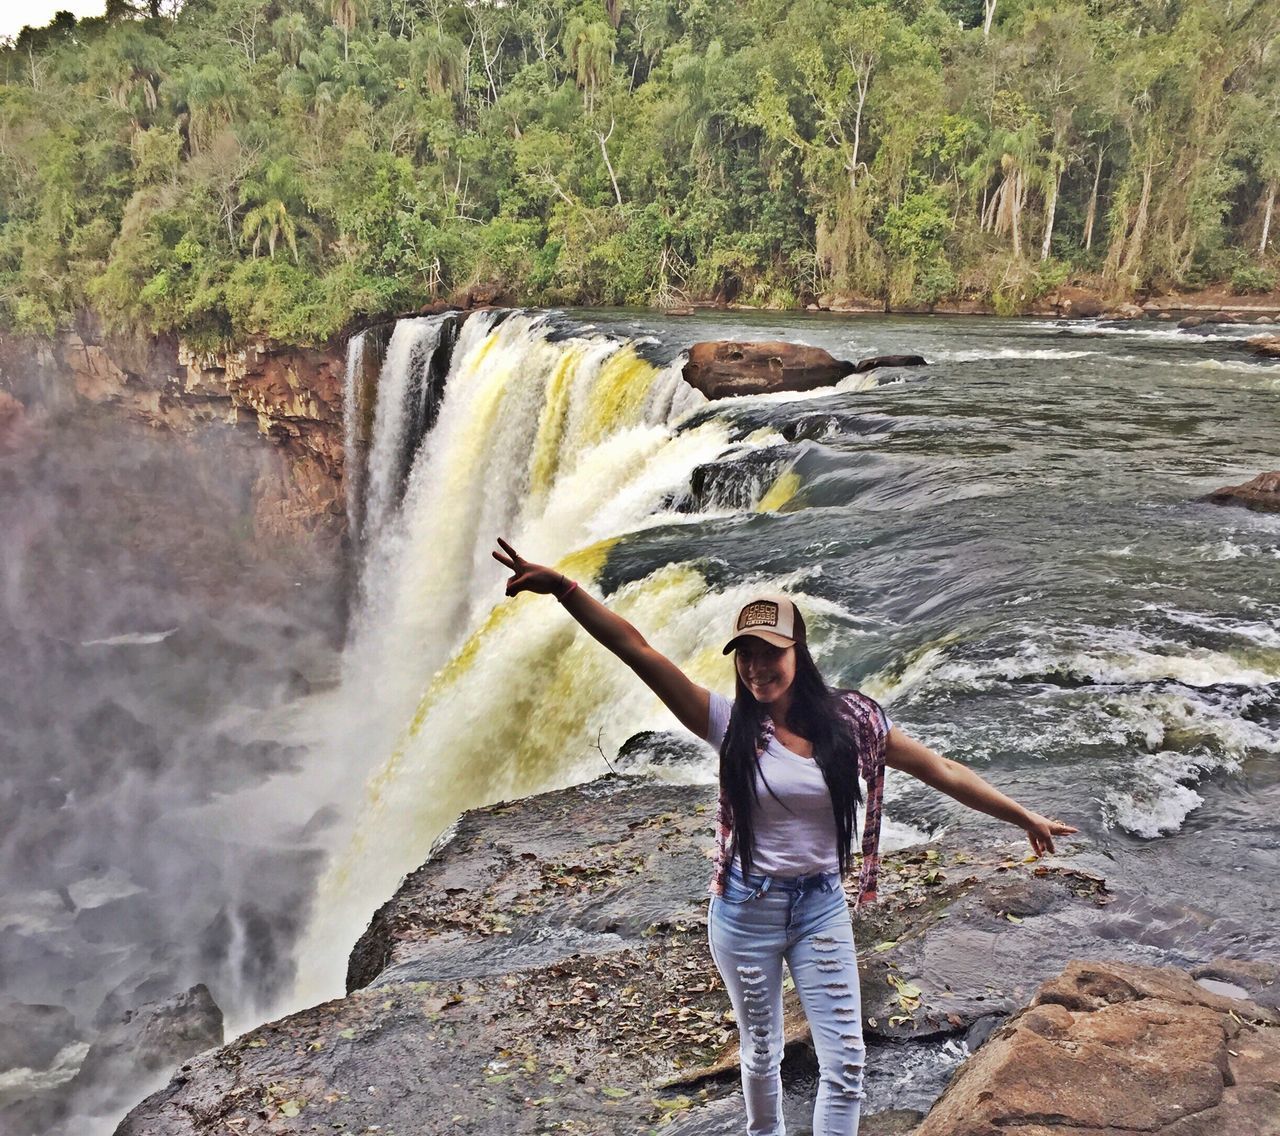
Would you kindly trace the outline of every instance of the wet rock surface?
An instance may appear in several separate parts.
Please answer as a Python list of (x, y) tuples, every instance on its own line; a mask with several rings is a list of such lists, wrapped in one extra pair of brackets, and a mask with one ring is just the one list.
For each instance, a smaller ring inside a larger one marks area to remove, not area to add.
[(855, 373), (862, 373), (879, 368), (924, 366), (928, 364), (924, 357), (916, 354), (896, 354), (867, 357), (860, 360), (855, 364), (853, 369)]
[(979, 1136), (1011, 1130), (1041, 1136), (1057, 1133), (1093, 1136), (1133, 1132), (1188, 1136), (1211, 1133), (1247, 1133), (1258, 1136), (1280, 1132), (1280, 1013), (1248, 1001), (1212, 993), (1180, 969), (1075, 962), (1040, 988), (1029, 1006), (1003, 1027), (964, 1068), (917, 1131), (915, 1136)]
[(8, 998), (0, 998), (0, 1072), (17, 1068), (45, 1069), (50, 1066), (61, 1049), (79, 1038), (73, 1015), (63, 1007), (55, 1005), (22, 1003)]
[(837, 359), (824, 349), (785, 341), (708, 341), (692, 344), (683, 372), (685, 380), (712, 400), (737, 396), (785, 391), (805, 391), (834, 384), (849, 374), (866, 372), (878, 368), (924, 366), (927, 361), (920, 355), (902, 354), (868, 357), (856, 362)]
[(1203, 499), (1216, 504), (1234, 505), (1264, 512), (1280, 512), (1280, 471), (1263, 472), (1246, 483), (1235, 486), (1228, 486), (1215, 490)]
[[(362, 1130), (429, 1132), (729, 1133), (741, 1129), (736, 1030), (706, 943), (706, 893), (714, 800), (712, 789), (613, 774), (585, 785), (466, 813), (433, 855), (378, 912), (351, 954), (347, 995), (253, 1030), (230, 1045), (194, 1059), (170, 1085), (138, 1106), (118, 1129), (122, 1136), (235, 1131)], [(960, 1063), (1071, 959), (1121, 957), (1130, 962), (1167, 962), (1162, 945), (1110, 933), (1113, 896), (1088, 852), (1031, 862), (1007, 829), (970, 828), (937, 843), (886, 854), (879, 902), (856, 914), (868, 1059), (867, 1133), (911, 1131)], [(788, 991), (786, 1084), (793, 1125), (807, 1123), (816, 1071), (795, 993)], [(1205, 958), (1198, 961), (1231, 981), (1265, 982), (1259, 966)]]
[(221, 1044), (223, 1040), (223, 1015), (206, 986), (199, 984), (184, 992), (157, 1002), (144, 1004), (98, 1035), (91, 1046), (72, 1084), (72, 1091), (88, 1092), (104, 1098), (98, 1103), (109, 1106), (117, 1103), (118, 1086), (131, 1084), (148, 1075), (172, 1069), (175, 1064), (202, 1051)]
[(825, 349), (782, 341), (739, 342), (733, 341), (708, 341), (692, 344), (683, 372), (685, 380), (712, 400), (743, 395), (785, 391), (804, 391), (834, 384), (854, 370), (855, 363), (836, 359)]

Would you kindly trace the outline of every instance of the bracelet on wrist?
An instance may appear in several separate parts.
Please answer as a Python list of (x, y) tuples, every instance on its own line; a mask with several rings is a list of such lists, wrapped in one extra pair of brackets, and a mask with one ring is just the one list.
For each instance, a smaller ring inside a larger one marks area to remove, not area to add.
[(572, 580), (562, 592), (558, 593), (556, 597), (558, 601), (563, 603), (574, 590), (578, 587), (578, 583)]

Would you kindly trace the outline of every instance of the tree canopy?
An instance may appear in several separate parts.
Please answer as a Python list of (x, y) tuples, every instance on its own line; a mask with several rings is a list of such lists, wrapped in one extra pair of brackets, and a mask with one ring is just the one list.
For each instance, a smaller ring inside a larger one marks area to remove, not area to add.
[(561, 0), (198, 0), (111, 4), (105, 17), (78, 21), (66, 12), (0, 48), (0, 325), (48, 335), (90, 308), (111, 326), (178, 334), (208, 346), (257, 334), (319, 342), (359, 317), (410, 308), (491, 281), (528, 303), (654, 304), (701, 297), (783, 306), (842, 289), (906, 304), (974, 296), (1011, 311), (1074, 274), (1087, 274), (1118, 294), (1231, 280), (1241, 291), (1275, 286), (1273, 216), (1280, 171), (1280, 6), (1260, 0)]

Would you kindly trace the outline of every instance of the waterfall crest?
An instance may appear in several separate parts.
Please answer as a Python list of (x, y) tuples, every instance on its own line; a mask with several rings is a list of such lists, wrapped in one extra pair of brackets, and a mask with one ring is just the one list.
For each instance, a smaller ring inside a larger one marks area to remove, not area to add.
[[(637, 730), (674, 725), (657, 699), (545, 596), (504, 597), (504, 572), (489, 555), (499, 533), (530, 559), (553, 564), (591, 588), (621, 536), (656, 524), (685, 522), (695, 507), (688, 491), (694, 471), (725, 456), (783, 442), (769, 429), (735, 442), (729, 419), (712, 413), (688, 420), (707, 400), (683, 381), (678, 362), (660, 368), (644, 359), (632, 342), (558, 326), (546, 314), (482, 312), (469, 316), (456, 339), (435, 414), (416, 440), (412, 420), (424, 367), (440, 342), (441, 320), (419, 319), (397, 323), (381, 369), (365, 499), (362, 592), (339, 688), (327, 715), (333, 760), (364, 776), (346, 838), (324, 879), (303, 949), (295, 999), (336, 994), (348, 950), (377, 903), (390, 897), (403, 874), (420, 864), (436, 839), (464, 808), (575, 782), (607, 770), (603, 758)], [(732, 682), (729, 665), (719, 650), (719, 630), (742, 599), (738, 589), (712, 592), (695, 564), (671, 564), (616, 591), (606, 601), (695, 677), (721, 688)], [(785, 477), (786, 464), (773, 464), (767, 477), (753, 471), (731, 504), (751, 508)]]

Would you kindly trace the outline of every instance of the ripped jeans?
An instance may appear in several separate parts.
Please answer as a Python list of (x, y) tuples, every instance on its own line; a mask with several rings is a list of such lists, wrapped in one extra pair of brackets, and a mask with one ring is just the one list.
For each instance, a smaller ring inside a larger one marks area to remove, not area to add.
[(813, 1121), (813, 1136), (856, 1136), (859, 1124), (865, 1060), (857, 963), (849, 909), (836, 873), (789, 879), (752, 874), (744, 880), (736, 863), (730, 868), (723, 896), (712, 896), (708, 918), (710, 950), (727, 988), (739, 1027), (742, 1078), (749, 1136), (785, 1136), (780, 1069), (783, 1049), (782, 964), (786, 960), (807, 1018), (821, 1071)]

